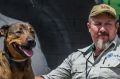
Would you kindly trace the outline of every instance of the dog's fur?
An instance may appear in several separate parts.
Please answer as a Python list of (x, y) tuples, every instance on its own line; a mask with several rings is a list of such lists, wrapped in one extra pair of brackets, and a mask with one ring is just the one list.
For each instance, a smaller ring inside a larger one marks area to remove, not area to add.
[(9, 25), (5, 25), (0, 28), (0, 37), (4, 37), (4, 50), (2, 51), (0, 51), (0, 79), (34, 79), (34, 76), (31, 65), (31, 61), (30, 56), (31, 58), (33, 51), (32, 53), (32, 49), (35, 45), (35, 36), (34, 32), (35, 33), (33, 28), (29, 23), (19, 22), (20, 23), (16, 23)]

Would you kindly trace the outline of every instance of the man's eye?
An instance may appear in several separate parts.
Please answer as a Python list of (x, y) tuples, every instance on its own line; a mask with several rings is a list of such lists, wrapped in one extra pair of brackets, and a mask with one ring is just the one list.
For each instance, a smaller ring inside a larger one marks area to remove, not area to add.
[(97, 23), (94, 25), (98, 26), (102, 24), (101, 23)]
[(113, 25), (110, 23), (106, 23), (106, 25)]

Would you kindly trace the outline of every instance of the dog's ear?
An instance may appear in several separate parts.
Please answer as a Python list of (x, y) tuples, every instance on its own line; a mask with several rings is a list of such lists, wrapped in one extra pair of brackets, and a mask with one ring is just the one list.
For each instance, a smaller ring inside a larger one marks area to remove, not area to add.
[(7, 25), (3, 25), (2, 27), (1, 25), (0, 32), (0, 37), (5, 36), (6, 36), (6, 35), (8, 31), (9, 26)]

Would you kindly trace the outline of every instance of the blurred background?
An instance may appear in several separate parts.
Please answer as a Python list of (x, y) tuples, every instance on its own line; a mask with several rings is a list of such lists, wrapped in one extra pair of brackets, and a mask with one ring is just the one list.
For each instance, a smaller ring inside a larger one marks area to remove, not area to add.
[[(67, 56), (73, 52), (77, 51), (77, 49), (82, 48), (92, 43), (86, 24), (90, 10), (94, 4), (104, 3), (111, 4), (111, 2), (109, 1), (113, 1), (112, 5), (116, 4), (114, 1), (118, 1), (118, 6), (115, 5), (115, 8), (116, 6), (119, 10), (120, 4), (119, 0), (4, 0), (0, 0), (0, 12), (1, 14), (0, 18), (2, 22), (5, 22), (2, 25), (11, 23), (16, 21), (23, 21), (28, 22), (33, 25), (36, 31), (37, 39), (38, 44), (36, 49), (34, 51), (38, 53), (32, 57), (33, 62), (32, 65), (35, 73), (38, 74), (42, 74), (47, 73), (49, 72), (49, 68), (52, 69), (56, 68)], [(12, 22), (9, 21), (13, 20), (12, 21)], [(5, 18), (6, 16), (6, 20)]]

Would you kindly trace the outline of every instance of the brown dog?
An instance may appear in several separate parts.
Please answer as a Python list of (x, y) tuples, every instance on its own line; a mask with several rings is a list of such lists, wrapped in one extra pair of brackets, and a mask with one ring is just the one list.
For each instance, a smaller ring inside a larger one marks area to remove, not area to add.
[(28, 23), (18, 22), (20, 23), (16, 23), (9, 25), (2, 26), (0, 29), (0, 37), (4, 36), (2, 37), (6, 38), (4, 40), (4, 51), (1, 51), (0, 54), (0, 79), (34, 79), (34, 75), (32, 70), (30, 57), (33, 55), (32, 49), (35, 45), (35, 33), (33, 27)]

